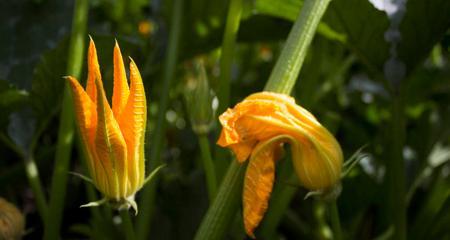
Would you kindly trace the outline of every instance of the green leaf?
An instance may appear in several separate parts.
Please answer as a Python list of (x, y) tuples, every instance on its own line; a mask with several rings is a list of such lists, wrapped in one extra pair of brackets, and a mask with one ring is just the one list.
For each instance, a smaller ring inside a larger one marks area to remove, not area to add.
[[(384, 35), (390, 24), (385, 12), (376, 9), (369, 1), (351, 0), (337, 0), (331, 2), (330, 7), (325, 20), (332, 28), (347, 35), (347, 42), (349, 47), (356, 52), (359, 56), (372, 70), (376, 70), (379, 73), (383, 73), (383, 66), (389, 56), (389, 44), (384, 40)], [(401, 40), (398, 46), (398, 57), (406, 66), (407, 74), (412, 72), (417, 65), (426, 57), (432, 48), (444, 35), (450, 25), (450, 2), (445, 0), (431, 0), (427, 1), (417, 0), (409, 0), (407, 3), (405, 16), (400, 24)]]
[(8, 120), (9, 115), (13, 112), (24, 106), (25, 103), (27, 103), (29, 95), (27, 91), (18, 89), (14, 86), (3, 80), (0, 80), (0, 110), (2, 113), (0, 117), (0, 126), (7, 126)]
[[(255, 0), (253, 6), (246, 6), (251, 9), (246, 11), (246, 12), (258, 14), (267, 15), (280, 18), (294, 22), (298, 16), (303, 5), (303, 0), (282, 0), (278, 1), (268, 0)], [(336, 41), (345, 42), (345, 35), (337, 32), (326, 24), (322, 22), (318, 25), (317, 32), (323, 36)]]
[(34, 71), (32, 82), (32, 87), (30, 93), (31, 103), (35, 114), (39, 122), (46, 119), (56, 113), (60, 106), (61, 105), (65, 81), (62, 77), (66, 74), (67, 59), (68, 41), (65, 39), (57, 45), (54, 49), (50, 50), (43, 54)]

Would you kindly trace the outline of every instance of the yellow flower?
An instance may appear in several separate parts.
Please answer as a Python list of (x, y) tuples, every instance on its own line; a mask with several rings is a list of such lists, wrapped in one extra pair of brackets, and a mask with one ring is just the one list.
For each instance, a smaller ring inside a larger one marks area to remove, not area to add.
[(118, 204), (127, 204), (134, 206), (134, 194), (143, 186), (145, 177), (144, 152), (144, 143), (147, 114), (145, 93), (141, 77), (138, 69), (131, 57), (130, 68), (130, 86), (128, 86), (125, 68), (120, 50), (117, 41), (114, 50), (114, 81), (112, 101), (112, 109), (110, 106), (104, 92), (96, 50), (93, 40), (91, 38), (88, 53), (88, 75), (86, 92), (74, 77), (68, 77), (74, 102), (76, 120), (87, 157), (88, 168), (93, 182), (98, 190), (109, 200)]
[(282, 151), (282, 145), (286, 142), (291, 145), (292, 159), (295, 170), (302, 184), (311, 191), (330, 187), (339, 181), (341, 172), (343, 157), (340, 145), (329, 131), (320, 124), (312, 114), (295, 103), (295, 100), (287, 95), (267, 92), (261, 92), (249, 96), (233, 108), (226, 111), (219, 118), (223, 128), (217, 144), (223, 147), (229, 147), (235, 154), (238, 161), (243, 162), (250, 157), (245, 177), (243, 196), (243, 207), (244, 223), (247, 234), (254, 238), (254, 229), (259, 225), (268, 206), (268, 201), (272, 190), (275, 174), (275, 163)]

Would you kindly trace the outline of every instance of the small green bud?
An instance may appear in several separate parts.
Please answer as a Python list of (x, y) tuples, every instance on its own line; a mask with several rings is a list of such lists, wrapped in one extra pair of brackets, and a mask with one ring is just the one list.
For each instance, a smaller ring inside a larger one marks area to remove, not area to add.
[(184, 92), (184, 96), (186, 101), (188, 111), (193, 129), (196, 134), (207, 134), (214, 122), (215, 112), (217, 108), (214, 98), (214, 95), (210, 87), (204, 65), (204, 62), (202, 58), (195, 58), (193, 61), (186, 65), (186, 73), (185, 77), (186, 81)]

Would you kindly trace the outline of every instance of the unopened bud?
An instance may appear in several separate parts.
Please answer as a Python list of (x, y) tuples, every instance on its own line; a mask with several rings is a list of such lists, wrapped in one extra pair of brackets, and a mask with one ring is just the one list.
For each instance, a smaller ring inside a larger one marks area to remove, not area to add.
[(197, 134), (204, 134), (208, 133), (213, 123), (216, 107), (214, 107), (214, 95), (209, 85), (208, 80), (203, 61), (201, 58), (196, 58), (188, 67), (186, 74), (186, 84), (184, 94), (193, 130)]
[(22, 214), (15, 206), (4, 199), (0, 197), (0, 239), (10, 240), (21, 239), (24, 232), (25, 223), (24, 218)]

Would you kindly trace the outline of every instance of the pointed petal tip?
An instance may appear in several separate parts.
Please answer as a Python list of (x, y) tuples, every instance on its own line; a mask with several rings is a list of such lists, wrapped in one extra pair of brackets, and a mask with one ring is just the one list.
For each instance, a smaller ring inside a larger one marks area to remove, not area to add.
[(89, 35), (89, 46), (94, 45), (95, 47), (94, 41), (91, 35), (89, 33), (88, 37)]
[(248, 236), (249, 237), (252, 239), (256, 239), (255, 235), (254, 234), (253, 229), (246, 229), (246, 231), (245, 229), (246, 233)]
[(71, 76), (70, 76), (63, 76), (61, 77), (65, 80), (70, 80), (75, 78)]
[(71, 76), (63, 76), (62, 78), (68, 82), (72, 85), (76, 84), (77, 82), (78, 84), (78, 81), (75, 77)]

